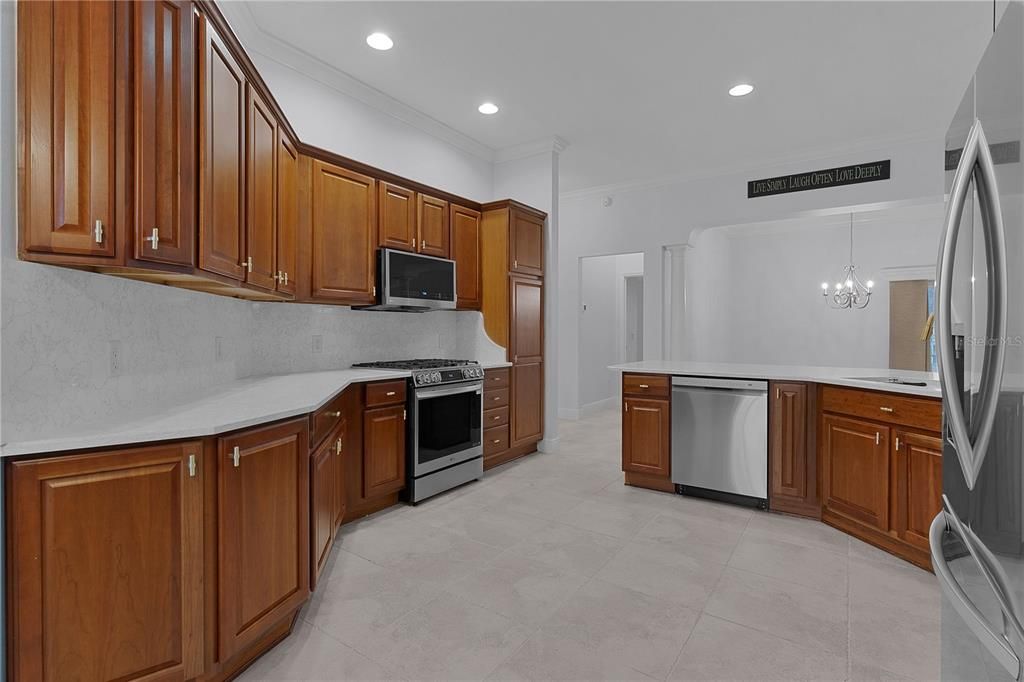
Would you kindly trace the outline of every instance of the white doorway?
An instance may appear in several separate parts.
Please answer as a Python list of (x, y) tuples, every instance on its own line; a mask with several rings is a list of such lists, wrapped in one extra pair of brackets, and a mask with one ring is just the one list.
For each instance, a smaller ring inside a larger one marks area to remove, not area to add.
[(643, 359), (643, 310), (644, 294), (643, 290), (644, 282), (643, 274), (629, 274), (623, 276), (624, 288), (624, 306), (623, 317), (625, 321), (624, 328), (623, 350), (621, 360), (623, 362), (636, 362)]

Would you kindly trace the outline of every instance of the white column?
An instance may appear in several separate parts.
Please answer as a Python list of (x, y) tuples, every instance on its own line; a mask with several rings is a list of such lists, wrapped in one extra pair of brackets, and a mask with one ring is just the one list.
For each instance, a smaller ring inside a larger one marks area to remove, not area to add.
[(543, 452), (554, 452), (558, 450), (559, 436), (559, 423), (558, 418), (559, 406), (557, 361), (558, 363), (558, 284), (559, 278), (558, 261), (559, 177), (559, 154), (565, 147), (565, 143), (556, 138), (552, 155), (552, 199), (545, 234), (545, 253), (544, 298), (545, 302), (544, 321), (545, 338), (544, 343), (545, 370), (544, 411), (544, 437), (537, 447)]
[(669, 273), (666, 277), (666, 310), (667, 314), (666, 329), (667, 342), (664, 357), (671, 360), (685, 360), (688, 349), (686, 322), (686, 255), (692, 246), (685, 244), (666, 247), (666, 269)]

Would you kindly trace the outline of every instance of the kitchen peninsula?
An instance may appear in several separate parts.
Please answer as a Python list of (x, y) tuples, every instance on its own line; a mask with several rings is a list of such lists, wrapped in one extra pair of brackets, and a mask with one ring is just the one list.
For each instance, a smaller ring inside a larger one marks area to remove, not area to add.
[[(663, 361), (648, 361), (614, 365), (610, 369), (622, 372), (622, 465), (626, 484), (669, 492), (681, 492), (743, 500), (749, 498), (701, 484), (716, 472), (751, 480), (768, 510), (817, 519), (928, 569), (928, 526), (939, 509), (942, 486), (941, 393), (935, 373), (847, 368)], [(755, 396), (726, 412), (730, 393)], [(711, 402), (701, 403), (692, 395), (708, 395)]]

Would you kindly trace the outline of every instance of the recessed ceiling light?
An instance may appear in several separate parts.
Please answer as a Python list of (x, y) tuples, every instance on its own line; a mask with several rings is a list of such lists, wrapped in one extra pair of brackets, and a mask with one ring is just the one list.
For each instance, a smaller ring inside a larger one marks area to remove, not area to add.
[(366, 41), (369, 46), (377, 50), (385, 51), (391, 49), (393, 46), (393, 41), (387, 34), (379, 32), (374, 32), (367, 36)]
[(487, 115), (491, 115), (496, 113), (500, 110), (498, 106), (491, 102), (484, 102), (478, 107), (478, 111), (483, 114)]
[(734, 97), (741, 97), (749, 94), (755, 89), (752, 85), (744, 83), (738, 84), (729, 89), (729, 94)]

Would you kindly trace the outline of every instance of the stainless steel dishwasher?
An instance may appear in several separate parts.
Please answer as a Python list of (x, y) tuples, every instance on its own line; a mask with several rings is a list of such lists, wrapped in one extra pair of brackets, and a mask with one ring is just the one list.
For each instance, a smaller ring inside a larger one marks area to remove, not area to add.
[(768, 383), (764, 381), (691, 377), (672, 377), (671, 436), (671, 462), (672, 480), (678, 492), (767, 508), (768, 450)]

